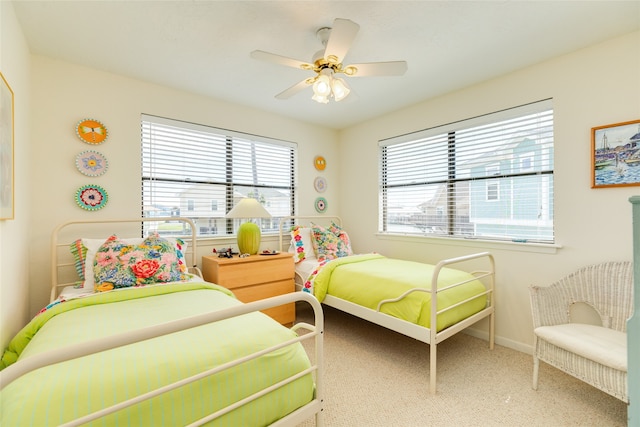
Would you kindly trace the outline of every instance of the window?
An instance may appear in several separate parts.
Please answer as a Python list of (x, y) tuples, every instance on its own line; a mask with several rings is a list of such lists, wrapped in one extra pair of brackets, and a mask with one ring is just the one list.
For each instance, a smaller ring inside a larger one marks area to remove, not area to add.
[[(147, 115), (143, 115), (141, 123), (142, 165), (142, 209), (144, 217), (161, 216), (185, 216), (195, 221), (198, 236), (223, 236), (233, 234), (241, 220), (227, 220), (225, 214), (242, 198), (251, 197), (260, 201), (271, 214), (272, 218), (259, 220), (263, 232), (277, 232), (280, 217), (294, 215), (295, 191), (295, 172), (296, 144), (228, 131), (205, 126)], [(181, 234), (184, 230), (177, 230), (170, 224), (160, 224), (159, 231), (164, 234)]]
[(382, 141), (379, 145), (380, 170), (379, 193), (379, 231), (383, 233), (398, 233), (412, 235), (429, 235), (457, 238), (473, 238), (554, 243), (553, 208), (553, 113), (551, 100), (546, 100)]

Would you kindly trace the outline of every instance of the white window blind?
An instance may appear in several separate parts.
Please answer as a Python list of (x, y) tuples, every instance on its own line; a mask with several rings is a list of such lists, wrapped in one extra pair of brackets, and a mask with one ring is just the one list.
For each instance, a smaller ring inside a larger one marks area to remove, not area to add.
[(550, 99), (475, 118), (386, 140), (380, 142), (380, 211), (379, 232), (390, 233), (507, 240), (550, 243), (554, 242), (553, 212), (553, 112)]
[[(147, 115), (143, 115), (141, 120), (142, 168), (142, 196), (143, 216), (181, 216), (190, 218), (196, 223), (198, 235), (207, 236), (220, 236), (234, 234), (239, 222), (225, 219), (226, 213), (242, 198), (250, 197), (259, 200), (273, 218), (259, 220), (263, 232), (277, 232), (279, 217), (294, 215), (295, 195), (295, 171), (296, 145), (292, 143)], [(159, 232), (179, 234), (184, 230), (171, 230), (171, 224), (161, 224)]]

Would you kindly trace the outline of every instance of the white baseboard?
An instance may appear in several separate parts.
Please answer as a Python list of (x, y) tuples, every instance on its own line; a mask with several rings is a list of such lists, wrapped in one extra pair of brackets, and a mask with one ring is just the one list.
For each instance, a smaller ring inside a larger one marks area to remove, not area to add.
[[(521, 352), (531, 355), (533, 354), (533, 346), (525, 344), (502, 337), (496, 335), (495, 340), (495, 344)], [(487, 341), (489, 340), (489, 333), (486, 331), (468, 328), (463, 331), (467, 334)]]

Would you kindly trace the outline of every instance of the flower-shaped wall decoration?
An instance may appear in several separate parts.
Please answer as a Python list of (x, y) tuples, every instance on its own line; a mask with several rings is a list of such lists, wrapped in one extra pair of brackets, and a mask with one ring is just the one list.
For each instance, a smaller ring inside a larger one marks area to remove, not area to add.
[(80, 208), (92, 211), (102, 209), (108, 201), (108, 195), (105, 189), (96, 185), (86, 185), (79, 188), (76, 192), (76, 202)]
[(76, 168), (84, 175), (93, 177), (102, 175), (108, 170), (108, 161), (104, 155), (96, 151), (90, 150), (79, 153), (76, 157)]

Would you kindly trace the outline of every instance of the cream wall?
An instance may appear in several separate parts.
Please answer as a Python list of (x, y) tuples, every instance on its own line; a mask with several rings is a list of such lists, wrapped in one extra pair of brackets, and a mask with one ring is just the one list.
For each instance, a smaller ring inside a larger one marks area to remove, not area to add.
[[(301, 214), (311, 214), (314, 210), (313, 203), (314, 155), (323, 154), (331, 165), (337, 163), (337, 134), (332, 131), (228, 103), (43, 57), (33, 56), (32, 61), (32, 112), (30, 120), (33, 125), (32, 139), (35, 150), (28, 164), (21, 165), (29, 168), (33, 181), (31, 190), (40, 212), (34, 216), (31, 226), (31, 312), (35, 313), (48, 302), (50, 270), (41, 267), (49, 265), (49, 241), (52, 230), (59, 223), (74, 219), (139, 217), (141, 209), (140, 140), (140, 115), (145, 113), (290, 141), (298, 143), (299, 181), (298, 207)], [(102, 177), (89, 178), (79, 173), (73, 164), (76, 154), (87, 149), (96, 149), (108, 157), (109, 169)], [(76, 189), (90, 182), (100, 185), (108, 191), (109, 202), (103, 209), (89, 213), (76, 206), (74, 199)], [(109, 130), (108, 140), (99, 146), (91, 146), (80, 141), (75, 134), (75, 125), (83, 118), (94, 118), (103, 122)], [(236, 243), (229, 240), (199, 241), (200, 255), (211, 252), (211, 247), (214, 243), (218, 248)], [(333, 202), (328, 207), (335, 213), (339, 208), (335, 189), (328, 189), (326, 197)], [(264, 238), (263, 246), (275, 247), (275, 240)], [(326, 171), (328, 181), (336, 172)]]
[(31, 245), (29, 233), (31, 202), (28, 171), (25, 165), (29, 164), (29, 94), (30, 90), (29, 71), (29, 51), (15, 15), (12, 4), (0, 1), (0, 70), (14, 93), (14, 167), (15, 215), (14, 220), (0, 220), (0, 347), (4, 348), (10, 339), (30, 318), (29, 307), (29, 289), (28, 280), (29, 252)]
[[(10, 3), (0, 2), (1, 23), (0, 68), (11, 83), (16, 95), (16, 220), (0, 222), (0, 345), (48, 301), (50, 234), (57, 223), (78, 218), (136, 217), (140, 212), (140, 113), (148, 113), (297, 142), (299, 146), (299, 214), (313, 214), (313, 180), (318, 173), (312, 167), (313, 156), (323, 154), (330, 165), (322, 174), (328, 181), (329, 214), (340, 214), (353, 239), (356, 252), (377, 251), (391, 256), (430, 262), (441, 258), (489, 249), (495, 254), (497, 267), (497, 342), (524, 351), (530, 351), (531, 327), (527, 287), (531, 284), (545, 284), (582, 265), (605, 260), (631, 259), (631, 208), (627, 198), (640, 192), (638, 187), (590, 190), (590, 127), (640, 118), (640, 57), (640, 33), (630, 34), (394, 113), (342, 131), (336, 132), (220, 101), (39, 56), (30, 56)], [(529, 248), (523, 245), (454, 243), (428, 239), (387, 238), (377, 235), (377, 140), (545, 98), (554, 98), (556, 147), (555, 202), (556, 235), (560, 248)], [(110, 169), (103, 177), (87, 178), (75, 170), (74, 159), (77, 153), (92, 147), (77, 140), (73, 126), (84, 117), (98, 118), (108, 126), (110, 135), (106, 143), (94, 148), (108, 156)], [(76, 206), (73, 198), (76, 188), (87, 183), (98, 183), (109, 191), (110, 203), (100, 212), (86, 212)], [(201, 255), (232, 240), (201, 242)], [(474, 333), (482, 336), (485, 328), (475, 328)], [(272, 247), (276, 242), (266, 237), (265, 244)]]
[[(496, 342), (528, 352), (532, 343), (532, 324), (529, 307), (528, 286), (532, 284), (546, 285), (581, 266), (602, 261), (632, 259), (632, 237), (630, 196), (640, 194), (640, 187), (590, 189), (590, 127), (640, 119), (640, 33), (636, 32), (463, 90), (440, 97), (348, 129), (340, 132), (340, 178), (342, 185), (340, 196), (340, 213), (358, 251), (378, 251), (389, 256), (431, 262), (442, 258), (489, 249), (495, 255), (497, 274)], [(524, 245), (511, 244), (449, 243), (434, 239), (385, 238), (376, 234), (377, 226), (378, 178), (377, 145), (378, 140), (468, 118), (546, 98), (553, 98), (555, 121), (555, 221), (556, 241), (562, 248), (529, 249)], [(473, 330), (479, 335), (486, 334), (486, 324)]]

